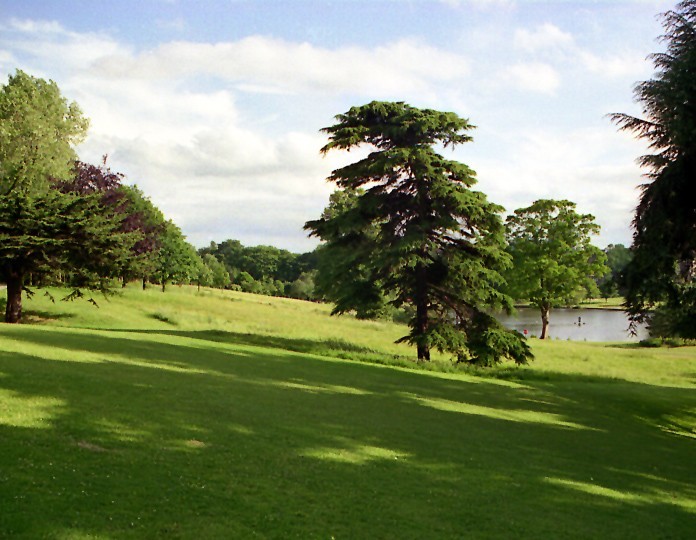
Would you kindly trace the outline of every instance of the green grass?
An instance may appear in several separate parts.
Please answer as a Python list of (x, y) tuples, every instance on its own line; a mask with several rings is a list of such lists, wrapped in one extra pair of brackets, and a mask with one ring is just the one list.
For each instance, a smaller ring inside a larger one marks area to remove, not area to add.
[(35, 325), (0, 325), (0, 538), (44, 538), (692, 538), (696, 520), (696, 348), (648, 349), (625, 345), (531, 341), (538, 360), (522, 370), (505, 366), (486, 374), (416, 370), (373, 363), (408, 364), (412, 350), (392, 343), (405, 329), (385, 322), (360, 322), (350, 317), (328, 318), (328, 306), (228, 292), (175, 288), (165, 294), (132, 288), (96, 309), (85, 303), (52, 303), (40, 294), (25, 305)]
[[(567, 306), (570, 307), (574, 307), (586, 309), (596, 309), (619, 310), (623, 309), (624, 297), (612, 297), (610, 298), (599, 298), (583, 299), (580, 303), (573, 306)], [(521, 302), (515, 305), (520, 308), (529, 308), (536, 309), (527, 302)]]
[(620, 310), (623, 308), (624, 298), (622, 297), (613, 297), (609, 298), (588, 299), (584, 300), (579, 304), (579, 307), (589, 309), (593, 308), (602, 309), (611, 309)]

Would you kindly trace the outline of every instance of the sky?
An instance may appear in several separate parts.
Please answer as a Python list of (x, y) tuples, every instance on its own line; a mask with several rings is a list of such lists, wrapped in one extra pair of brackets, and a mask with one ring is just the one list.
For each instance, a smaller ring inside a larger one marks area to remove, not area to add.
[(403, 101), (415, 107), (452, 111), (474, 124), (473, 141), (443, 152), (477, 171), (475, 188), (511, 213), (543, 197), (575, 201), (580, 212), (593, 214), (602, 229), (594, 244), (631, 243), (630, 224), (643, 178), (635, 159), (647, 152), (645, 144), (614, 126), (606, 115), (614, 112), (642, 115), (641, 106), (633, 101), (633, 85), (655, 73), (648, 55), (665, 49), (658, 39), (663, 30), (658, 14), (671, 9), (677, 0), (560, 1), (490, 0), (285, 0), (109, 0), (0, 0), (0, 83), (19, 68), (32, 75), (56, 81), (66, 99), (77, 102), (91, 123), (87, 138), (76, 150), (81, 160), (97, 164), (105, 154), (111, 170), (124, 173), (126, 184), (137, 184), (197, 247), (236, 238), (246, 245), (271, 245), (299, 253), (312, 250), (318, 242), (303, 231), (304, 223), (319, 216), (335, 186), (326, 180), (332, 171), (361, 157), (360, 151), (319, 154), (327, 138), (319, 130), (334, 123), (334, 116), (373, 100)]

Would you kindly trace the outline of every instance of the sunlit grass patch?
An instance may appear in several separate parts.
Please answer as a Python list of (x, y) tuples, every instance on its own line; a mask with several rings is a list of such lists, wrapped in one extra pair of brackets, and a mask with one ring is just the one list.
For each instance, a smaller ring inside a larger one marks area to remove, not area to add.
[(404, 397), (411, 399), (418, 403), (438, 410), (487, 417), (492, 419), (528, 423), (536, 423), (575, 429), (595, 429), (564, 419), (561, 415), (538, 411), (515, 408), (496, 408), (464, 402), (433, 398), (424, 398), (416, 395), (404, 393)]
[(0, 388), (0, 425), (28, 428), (50, 428), (52, 419), (60, 414), (61, 408), (65, 406), (65, 402), (56, 398), (44, 396), (25, 396), (13, 391)]
[(619, 502), (644, 506), (648, 508), (653, 504), (663, 504), (676, 506), (692, 514), (696, 514), (696, 489), (692, 490), (691, 495), (680, 493), (670, 492), (658, 489), (654, 489), (648, 492), (638, 493), (631, 491), (614, 489), (603, 486), (597, 483), (557, 478), (546, 478), (545, 481), (552, 484), (564, 487), (590, 495), (613, 500)]
[(336, 446), (306, 449), (301, 451), (300, 455), (317, 459), (354, 464), (359, 465), (374, 461), (393, 461), (404, 460), (408, 458), (408, 453), (402, 452), (387, 448), (366, 444), (356, 444), (349, 440), (342, 440), (340, 445)]

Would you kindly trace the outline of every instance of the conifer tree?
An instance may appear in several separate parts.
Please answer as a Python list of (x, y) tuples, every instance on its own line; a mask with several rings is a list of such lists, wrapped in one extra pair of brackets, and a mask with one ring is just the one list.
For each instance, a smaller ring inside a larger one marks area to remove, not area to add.
[[(500, 216), (502, 208), (487, 201), (484, 194), (470, 189), (475, 182), (475, 173), (466, 165), (446, 159), (436, 152), (433, 146), (451, 147), (472, 140), (467, 131), (474, 127), (454, 113), (415, 108), (401, 102), (373, 102), (337, 116), (337, 123), (323, 130), (330, 138), (321, 153), (365, 147), (371, 150), (365, 158), (334, 171), (329, 179), (342, 189), (359, 192), (354, 202), (305, 226), (312, 234), (324, 240), (329, 248), (350, 255), (337, 262), (344, 270), (334, 272), (339, 279), (351, 280), (355, 269), (359, 268), (361, 279), (382, 291), (394, 307), (409, 306), (413, 311), (409, 335), (401, 339), (416, 346), (419, 361), (429, 361), (431, 348), (449, 352), (460, 360), (492, 365), (505, 355), (520, 363), (526, 362), (531, 355), (521, 334), (504, 330), (485, 310), (491, 308), (511, 309), (511, 299), (499, 291), (503, 281), (499, 272), (510, 260), (504, 250), (504, 229)], [(354, 287), (337, 287), (336, 312), (344, 312), (354, 301), (340, 296), (353, 294)], [(366, 294), (366, 302), (373, 300), (372, 294)]]

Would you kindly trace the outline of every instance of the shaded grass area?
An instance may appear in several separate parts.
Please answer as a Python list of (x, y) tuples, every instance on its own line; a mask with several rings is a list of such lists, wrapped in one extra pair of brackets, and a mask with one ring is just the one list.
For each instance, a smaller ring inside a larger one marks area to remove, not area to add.
[[(690, 538), (696, 525), (696, 398), (693, 383), (633, 382), (569, 367), (599, 348), (575, 349), (562, 343), (541, 347), (539, 365), (501, 379), (409, 370), (345, 361), (320, 354), (326, 350), (368, 354), (373, 348), (387, 355), (391, 346), (323, 334), (315, 321), (314, 338), (305, 329), (274, 336), (216, 329), (183, 329), (152, 319), (163, 327), (133, 330), (95, 330), (50, 326), (0, 326), (0, 536), (22, 538), (549, 538)], [(615, 348), (621, 354), (638, 354), (633, 349)], [(681, 362), (693, 367), (693, 357)]]

